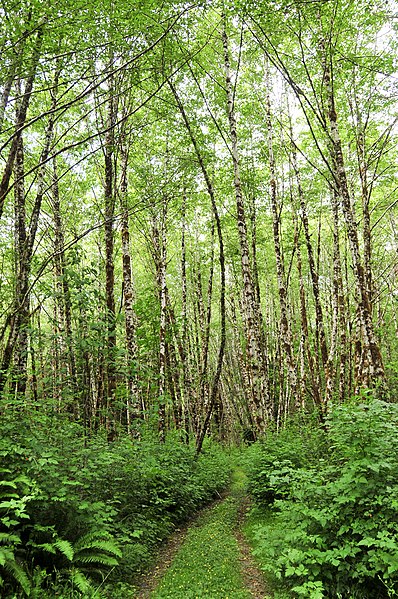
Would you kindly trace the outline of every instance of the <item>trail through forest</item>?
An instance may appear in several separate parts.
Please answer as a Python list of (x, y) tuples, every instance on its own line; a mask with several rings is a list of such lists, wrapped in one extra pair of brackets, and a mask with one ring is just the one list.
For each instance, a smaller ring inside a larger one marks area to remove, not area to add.
[(235, 470), (230, 490), (227, 494), (199, 513), (197, 517), (183, 528), (177, 530), (159, 554), (157, 564), (150, 574), (143, 579), (135, 599), (197, 598), (226, 599), (259, 599), (270, 598), (271, 594), (266, 590), (263, 576), (252, 555), (250, 547), (245, 538), (242, 527), (250, 501), (245, 493), (244, 474), (239, 470)]
[[(398, 150), (398, 1), (386, 0), (160, 2), (155, 0), (56, 0), (0, 0), (0, 598), (18, 597), (108, 599), (136, 597), (136, 580), (149, 568), (159, 545), (183, 522), (199, 514), (175, 535), (138, 595), (155, 599), (244, 599), (250, 597), (349, 597), (379, 599), (398, 597)], [(245, 467), (253, 508), (245, 521), (244, 475), (237, 472), (226, 497), (218, 497), (228, 485), (235, 458)], [(247, 537), (274, 593), (262, 590), (243, 532)]]

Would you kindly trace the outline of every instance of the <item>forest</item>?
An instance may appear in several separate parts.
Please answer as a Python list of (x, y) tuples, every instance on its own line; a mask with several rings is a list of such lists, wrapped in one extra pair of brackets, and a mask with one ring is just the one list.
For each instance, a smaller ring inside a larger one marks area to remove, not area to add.
[(117, 599), (145, 597), (141, 581), (155, 568), (159, 546), (209, 504), (216, 532), (202, 534), (210, 556), (213, 535), (226, 540), (213, 556), (212, 567), (237, 549), (230, 529), (238, 529), (266, 583), (265, 591), (248, 591), (240, 579), (235, 584), (236, 564), (211, 587), (197, 551), (188, 567), (202, 571), (196, 583), (164, 579), (149, 595), (155, 599), (249, 599), (386, 599), (398, 596), (398, 74), (398, 7), (395, 0), (201, 0), (194, 2), (162, 0), (0, 0), (0, 596), (6, 598)]

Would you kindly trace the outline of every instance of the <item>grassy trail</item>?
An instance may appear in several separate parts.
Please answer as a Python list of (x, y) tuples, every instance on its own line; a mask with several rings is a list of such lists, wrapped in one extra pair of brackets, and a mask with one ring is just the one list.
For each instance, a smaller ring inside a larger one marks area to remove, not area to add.
[(150, 595), (151, 599), (253, 599), (262, 599), (267, 596), (263, 587), (260, 574), (252, 562), (249, 549), (238, 526), (244, 510), (245, 489), (243, 472), (238, 469), (234, 472), (230, 492), (227, 498), (205, 513), (188, 531), (184, 541), (157, 587)]

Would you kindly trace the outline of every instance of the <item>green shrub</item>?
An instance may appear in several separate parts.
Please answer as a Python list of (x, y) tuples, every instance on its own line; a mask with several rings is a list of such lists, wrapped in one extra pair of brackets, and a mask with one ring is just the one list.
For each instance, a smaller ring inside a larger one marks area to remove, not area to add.
[(22, 544), (21, 533), (25, 520), (29, 518), (26, 508), (36, 492), (31, 481), (23, 475), (13, 476), (10, 470), (2, 468), (0, 473), (0, 587), (6, 592), (8, 588), (17, 585), (28, 595), (30, 588), (30, 582), (25, 567), (18, 561), (18, 551)]
[(297, 420), (292, 422), (280, 432), (269, 430), (264, 438), (247, 449), (245, 457), (245, 469), (248, 475), (248, 490), (258, 505), (271, 505), (275, 500), (289, 496), (291, 490), (296, 484), (297, 473), (300, 469), (310, 467), (321, 460), (326, 450), (326, 436), (324, 431), (317, 426), (310, 422)]
[(373, 400), (357, 405), (341, 406), (333, 410), (328, 424), (330, 457), (309, 468), (297, 470), (294, 485), (290, 486), (286, 498), (275, 501), (275, 516), (270, 524), (257, 527), (258, 555), (268, 569), (280, 578), (290, 579), (296, 595), (307, 598), (378, 599), (397, 596), (398, 587), (398, 406)]

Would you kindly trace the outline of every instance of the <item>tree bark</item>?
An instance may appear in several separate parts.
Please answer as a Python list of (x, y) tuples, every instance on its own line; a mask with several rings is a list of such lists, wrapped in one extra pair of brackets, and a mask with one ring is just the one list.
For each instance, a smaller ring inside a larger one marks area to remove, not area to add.
[(107, 111), (107, 129), (104, 141), (104, 192), (105, 214), (105, 268), (106, 320), (107, 332), (105, 382), (105, 398), (109, 416), (114, 401), (116, 382), (115, 352), (116, 346), (115, 301), (114, 292), (114, 221), (115, 201), (114, 178), (115, 123), (116, 119), (116, 102), (114, 94), (113, 79), (109, 85), (109, 95)]
[(220, 338), (216, 370), (213, 378), (207, 410), (205, 418), (196, 440), (196, 452), (197, 456), (201, 452), (204, 439), (208, 428), (219, 390), (219, 386), (222, 372), (226, 341), (226, 300), (225, 296), (226, 288), (224, 244), (220, 217), (219, 215), (213, 183), (206, 167), (204, 159), (184, 107), (173, 83), (169, 81), (170, 88), (174, 96), (193, 147), (206, 185), (207, 192), (209, 196), (213, 213), (218, 238), (219, 250), (220, 278), (220, 311), (221, 325)]
[(68, 377), (66, 383), (70, 388), (71, 395), (74, 404), (78, 401), (77, 394), (79, 389), (77, 379), (76, 361), (75, 352), (73, 347), (74, 339), (72, 323), (72, 314), (71, 295), (64, 247), (65, 243), (62, 219), (61, 214), (61, 208), (57, 162), (57, 158), (53, 157), (53, 164), (52, 191), (52, 202), (55, 237), (55, 263), (59, 287), (58, 299), (60, 316), (63, 323), (63, 329), (65, 336), (65, 344), (68, 369)]
[(330, 144), (335, 181), (346, 225), (349, 244), (358, 298), (358, 302), (363, 338), (363, 346), (364, 360), (370, 365), (365, 369), (361, 369), (357, 385), (372, 386), (379, 386), (382, 395), (386, 390), (384, 366), (380, 349), (375, 333), (372, 317), (372, 309), (365, 270), (361, 259), (358, 235), (358, 230), (353, 210), (349, 188), (337, 113), (333, 86), (331, 62), (332, 58), (327, 53), (323, 43), (321, 45), (324, 55), (324, 77), (327, 105), (327, 114), (330, 131)]
[(281, 244), (280, 230), (281, 224), (281, 209), (278, 201), (277, 178), (273, 146), (273, 131), (269, 90), (270, 84), (269, 67), (267, 64), (267, 89), (265, 101), (266, 117), (266, 123), (268, 142), (268, 156), (270, 172), (270, 194), (273, 223), (273, 233), (276, 262), (277, 277), (280, 312), (280, 331), (281, 335), (280, 339), (283, 347), (283, 355), (286, 362), (288, 374), (288, 380), (290, 384), (290, 390), (286, 390), (288, 404), (288, 396), (290, 391), (290, 395), (299, 407), (301, 401), (299, 396), (300, 390), (298, 385), (296, 367), (292, 342), (291, 323), (291, 316), (287, 292), (284, 262)]
[(233, 91), (230, 68), (229, 45), (224, 20), (224, 26), (222, 34), (222, 39), (224, 54), (225, 87), (227, 99), (227, 108), (230, 136), (232, 147), (232, 157), (234, 173), (234, 184), (237, 213), (237, 222), (240, 248), (241, 266), (244, 294), (244, 312), (247, 335), (247, 343), (248, 361), (251, 378), (251, 390), (254, 404), (256, 408), (255, 420), (259, 430), (263, 430), (267, 422), (272, 416), (272, 409), (267, 377), (265, 372), (260, 340), (261, 336), (256, 316), (259, 310), (256, 304), (256, 293), (251, 270), (245, 206), (244, 202), (240, 172), (238, 140)]
[(14, 189), (15, 203), (15, 235), (16, 269), (15, 307), (18, 317), (13, 321), (17, 331), (16, 349), (14, 360), (16, 393), (20, 397), (24, 397), (26, 389), (27, 377), (28, 335), (27, 331), (29, 323), (29, 296), (28, 291), (30, 266), (26, 262), (26, 242), (27, 238), (26, 223), (25, 191), (24, 178), (24, 147), (22, 135), (18, 141), (18, 145), (15, 159), (14, 172), (14, 176), (16, 181)]
[(11, 146), (0, 184), (0, 220), (3, 213), (5, 200), (8, 193), (10, 180), (13, 170), (14, 163), (22, 131), (26, 121), (28, 108), (30, 103), (37, 68), (40, 56), (43, 34), (43, 29), (39, 28), (36, 38), (30, 74), (27, 79), (24, 91), (17, 115), (15, 126), (15, 132), (11, 142)]
[(335, 301), (335, 309), (337, 313), (335, 317), (338, 323), (340, 345), (339, 350), (339, 362), (337, 366), (339, 385), (339, 394), (338, 392), (339, 401), (342, 402), (347, 398), (347, 370), (348, 362), (347, 339), (347, 322), (346, 305), (344, 293), (342, 270), (340, 250), (340, 229), (338, 203), (338, 197), (334, 190), (332, 190), (333, 233), (334, 246), (333, 257), (333, 263), (334, 281), (333, 281)]
[(127, 178), (128, 156), (128, 150), (126, 146), (126, 141), (123, 137), (120, 144), (121, 163), (120, 202), (122, 215), (121, 222), (122, 255), (123, 275), (123, 297), (125, 317), (125, 328), (127, 359), (127, 394), (126, 411), (127, 431), (131, 432), (131, 420), (140, 419), (142, 415), (141, 401), (139, 389), (137, 372), (138, 368), (138, 351), (136, 339), (136, 324), (137, 318), (133, 307), (134, 301), (134, 290), (130, 244), (130, 235), (128, 201), (128, 182)]
[[(37, 180), (37, 190), (30, 219), (29, 228), (21, 222), (26, 217), (24, 204), (25, 202), (23, 156), (22, 134), (19, 130), (12, 142), (16, 144), (15, 154), (12, 160), (13, 166), (18, 152), (17, 177), (15, 182), (16, 188), (16, 207), (18, 215), (18, 250), (19, 254), (18, 263), (18, 282), (16, 290), (13, 312), (9, 321), (9, 334), (2, 358), (0, 369), (0, 393), (4, 390), (16, 343), (21, 331), (26, 325), (26, 312), (29, 308), (29, 280), (34, 246), (45, 188), (45, 165), (47, 161), (53, 136), (54, 124), (53, 110), (50, 114), (45, 132), (42, 152), (40, 157)], [(54, 78), (54, 90), (51, 107), (55, 108), (57, 101), (57, 96), (56, 92), (58, 83), (59, 72), (57, 68)], [(16, 112), (17, 128), (21, 117), (21, 105)], [(20, 105), (26, 104), (26, 87), (25, 92)], [(19, 244), (23, 243), (23, 247)]]
[(167, 208), (167, 198), (163, 195), (160, 225), (160, 232), (155, 222), (153, 235), (157, 260), (158, 287), (160, 306), (159, 341), (159, 375), (158, 398), (158, 422), (159, 440), (164, 443), (166, 435), (166, 412), (167, 390), (167, 374), (168, 356), (166, 334), (167, 336), (167, 325), (168, 321), (167, 314), (167, 302), (168, 294), (166, 278), (167, 254), (167, 235), (166, 230)]
[[(300, 172), (298, 168), (296, 150), (293, 142), (292, 147), (292, 163), (296, 178), (301, 220), (303, 227), (309, 265), (315, 309), (316, 325), (316, 338), (320, 345), (322, 365), (324, 370), (325, 384), (325, 388), (330, 388), (330, 382), (331, 377), (329, 359), (329, 353), (327, 345), (322, 304), (320, 295), (318, 271), (316, 267), (313, 246), (311, 239), (307, 207), (301, 182)], [(321, 381), (318, 374), (318, 379), (319, 393), (315, 393), (314, 399), (319, 402), (318, 406), (322, 413), (325, 409), (326, 396), (323, 394)], [(318, 358), (316, 358), (317, 362), (317, 371), (319, 374)], [(290, 136), (293, 138), (292, 131)]]

